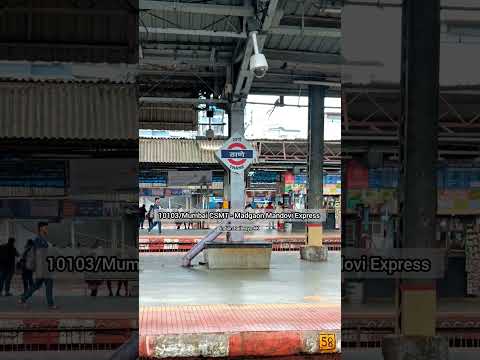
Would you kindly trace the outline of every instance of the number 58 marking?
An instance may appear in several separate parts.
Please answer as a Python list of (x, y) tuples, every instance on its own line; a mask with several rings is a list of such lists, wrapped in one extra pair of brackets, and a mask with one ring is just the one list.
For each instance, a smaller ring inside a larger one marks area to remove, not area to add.
[(320, 352), (335, 352), (336, 350), (336, 334), (334, 333), (321, 333), (319, 339), (319, 344)]

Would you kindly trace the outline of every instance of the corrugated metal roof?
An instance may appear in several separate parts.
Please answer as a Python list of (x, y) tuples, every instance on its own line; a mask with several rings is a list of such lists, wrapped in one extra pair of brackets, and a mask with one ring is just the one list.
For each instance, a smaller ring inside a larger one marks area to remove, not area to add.
[[(214, 140), (178, 139), (140, 138), (139, 144), (139, 158), (141, 163), (189, 164), (220, 164), (215, 156), (215, 152), (221, 147), (225, 140)], [(260, 162), (264, 159), (275, 158), (289, 163), (292, 159), (305, 157), (308, 147), (306, 140), (250, 140), (252, 146), (257, 149), (257, 153), (260, 157)], [(339, 153), (341, 145), (340, 141), (326, 141), (325, 154), (329, 156), (329, 152)], [(281, 158), (284, 151), (286, 152), (286, 158)], [(263, 142), (263, 147), (259, 144)]]
[(0, 138), (82, 139), (103, 140), (115, 140), (138, 139), (138, 109), (135, 85), (117, 84), (53, 83), (11, 82), (0, 82)]
[(295, 36), (285, 35), (268, 35), (265, 47), (268, 49), (285, 50), (307, 51), (314, 52), (334, 54), (339, 54), (341, 49), (341, 42), (339, 38), (334, 38), (300, 35)]
[[(335, 38), (301, 35), (292, 36), (290, 35), (269, 35), (265, 45), (266, 48), (281, 50), (291, 50), (338, 54), (341, 50), (341, 42), (340, 38)], [(322, 11), (332, 6), (325, 1), (319, 0), (309, 0), (299, 1), (283, 0), (278, 7), (283, 10), (283, 17), (295, 17), (298, 21), (305, 16), (307, 22), (309, 18), (315, 19), (315, 18), (334, 21), (335, 17), (330, 17)]]
[(47, 0), (41, 1), (14, 1), (2, 2), (2, 10), (0, 14), (0, 59), (11, 60), (36, 60), (66, 62), (121, 63), (138, 63), (138, 0), (121, 1), (113, 0), (91, 1)]
[(169, 139), (140, 139), (140, 143), (139, 152), (140, 162), (149, 163), (165, 163), (188, 164), (198, 163), (203, 164), (219, 164), (215, 156), (215, 151), (222, 145), (224, 141), (191, 140)]
[[(230, 31), (241, 32), (242, 25), (238, 17), (228, 17), (215, 15), (197, 14), (155, 10), (151, 10), (140, 13), (140, 19), (139, 23), (140, 27), (164, 28), (194, 29), (199, 30)], [(189, 42), (211, 44), (212, 46), (218, 43), (225, 43), (226, 40), (219, 37), (206, 37), (195, 35), (177, 35), (140, 32), (140, 41), (173, 42), (181, 44)], [(234, 42), (236, 41), (228, 38), (228, 42)]]
[(139, 118), (140, 124), (140, 128), (155, 130), (180, 130), (191, 131), (196, 130), (198, 117), (196, 111), (190, 107), (154, 106), (144, 106), (140, 108)]

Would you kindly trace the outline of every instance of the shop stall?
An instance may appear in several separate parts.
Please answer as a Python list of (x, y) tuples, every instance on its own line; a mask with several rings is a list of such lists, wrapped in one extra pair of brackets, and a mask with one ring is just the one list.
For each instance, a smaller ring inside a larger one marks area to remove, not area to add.
[[(438, 294), (442, 297), (480, 296), (479, 270), (477, 264), (480, 245), (480, 167), (454, 162), (442, 162), (437, 165), (437, 184), (438, 198), (436, 247), (445, 250), (447, 255), (447, 262), (445, 278), (438, 281)], [(359, 161), (351, 160), (346, 166), (346, 197), (345, 201), (346, 215), (345, 233), (343, 239), (343, 246), (366, 248), (391, 248), (397, 246), (399, 224), (398, 217), (398, 189), (399, 169), (395, 163), (385, 163), (382, 167), (371, 168)], [(394, 286), (380, 287), (366, 280), (365, 285), (365, 297), (393, 296)], [(464, 283), (457, 279), (465, 279)], [(378, 292), (382, 287), (382, 293)]]

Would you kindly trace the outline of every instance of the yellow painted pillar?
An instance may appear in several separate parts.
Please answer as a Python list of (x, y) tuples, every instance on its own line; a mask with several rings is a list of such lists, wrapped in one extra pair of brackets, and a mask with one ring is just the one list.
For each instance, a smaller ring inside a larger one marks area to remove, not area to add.
[(323, 244), (323, 228), (322, 224), (308, 224), (307, 227), (307, 246), (317, 246), (321, 247)]
[(402, 334), (405, 336), (426, 336), (428, 337), (435, 336), (436, 328), (436, 290), (434, 284), (404, 284), (401, 289), (402, 293), (401, 318), (401, 322)]

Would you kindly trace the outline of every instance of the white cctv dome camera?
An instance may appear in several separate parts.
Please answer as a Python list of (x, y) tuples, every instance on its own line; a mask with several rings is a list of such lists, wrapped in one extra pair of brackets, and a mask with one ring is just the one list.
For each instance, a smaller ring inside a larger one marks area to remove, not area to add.
[(206, 136), (207, 140), (211, 141), (212, 140), (214, 139), (215, 135), (213, 129), (208, 129), (206, 132)]
[(264, 77), (268, 70), (268, 64), (266, 59), (264, 55), (262, 54), (255, 54), (251, 56), (250, 61), (250, 71), (252, 71), (257, 78), (261, 78)]
[(254, 54), (250, 57), (250, 70), (257, 78), (261, 78), (265, 76), (265, 75), (268, 70), (268, 64), (265, 56), (259, 52), (258, 44), (256, 34), (257, 36), (257, 31), (253, 31), (250, 35), (251, 35), (253, 50)]

